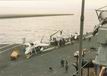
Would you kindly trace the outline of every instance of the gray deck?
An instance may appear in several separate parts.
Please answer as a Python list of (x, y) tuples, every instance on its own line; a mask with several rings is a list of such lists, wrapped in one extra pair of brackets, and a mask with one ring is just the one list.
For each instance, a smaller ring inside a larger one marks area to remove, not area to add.
[[(36, 55), (29, 59), (26, 59), (23, 54), (24, 54), (23, 49), (20, 47), (19, 47), (21, 51), (21, 55), (18, 60), (14, 61), (10, 61), (10, 59), (11, 49), (6, 51), (4, 50), (8, 49), (6, 48), (1, 50), (6, 52), (1, 53), (0, 56), (0, 76), (73, 76), (71, 75), (75, 72), (75, 68), (72, 65), (73, 62), (75, 62), (75, 58), (73, 57), (73, 53), (78, 50), (79, 45), (77, 40), (73, 45), (69, 45), (59, 48), (56, 49), (49, 52), (44, 53), (36, 56)], [(93, 47), (97, 47), (99, 45), (96, 42), (96, 37), (95, 37), (89, 42), (88, 40), (84, 40), (83, 45), (84, 48), (89, 48), (95, 46)], [(64, 68), (61, 68), (60, 64), (60, 60), (63, 58), (64, 58), (68, 60), (69, 65), (69, 69), (68, 73), (66, 73)], [(90, 50), (87, 54), (85, 58), (88, 59), (94, 59), (95, 57), (95, 52), (97, 51)], [(50, 72), (48, 68), (51, 67), (49, 66), (53, 67), (54, 71)], [(9, 48), (14, 46), (12, 46), (8, 47)]]

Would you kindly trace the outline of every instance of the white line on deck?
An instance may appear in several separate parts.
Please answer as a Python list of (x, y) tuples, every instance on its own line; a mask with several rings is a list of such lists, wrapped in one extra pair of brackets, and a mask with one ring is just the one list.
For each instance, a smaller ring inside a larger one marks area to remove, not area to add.
[(15, 46), (8, 48), (5, 50), (0, 52), (0, 54), (4, 53), (5, 52), (18, 46), (21, 46), (19, 45), (15, 45)]
[(5, 48), (14, 44), (8, 44), (10, 45), (5, 45), (1, 47), (0, 48), (1, 49)]

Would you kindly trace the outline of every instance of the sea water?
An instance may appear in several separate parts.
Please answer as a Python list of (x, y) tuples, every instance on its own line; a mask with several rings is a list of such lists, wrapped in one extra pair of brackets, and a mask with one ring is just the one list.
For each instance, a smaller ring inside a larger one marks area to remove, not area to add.
[[(1, 44), (10, 43), (8, 44), (13, 43), (22, 43), (22, 39), (25, 38), (26, 38), (26, 42), (40, 41), (43, 38), (44, 41), (49, 40), (49, 36), (53, 34), (54, 33), (59, 30), (63, 30), (63, 32), (67, 35), (74, 34), (75, 32), (79, 32), (80, 28), (80, 14), (78, 13), (74, 13), (74, 15), (64, 16), (57, 16), (41, 17), (35, 17), (25, 18), (21, 18), (5, 19), (1, 19), (0, 22), (0, 42)], [(93, 31), (94, 26), (98, 23), (97, 17), (91, 10), (90, 12), (86, 12), (85, 15), (85, 19), (84, 23), (85, 21), (84, 28), (84, 33)]]

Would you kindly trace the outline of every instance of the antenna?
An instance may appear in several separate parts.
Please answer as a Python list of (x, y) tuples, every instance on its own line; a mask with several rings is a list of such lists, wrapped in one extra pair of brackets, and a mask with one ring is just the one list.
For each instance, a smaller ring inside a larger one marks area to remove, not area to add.
[(8, 15), (0, 15), (0, 19), (8, 19), (17, 18), (21, 18), (34, 17), (41, 17), (54, 16), (66, 16), (75, 15), (73, 14), (12, 14)]
[(81, 68), (82, 64), (82, 45), (83, 33), (84, 20), (84, 10), (85, 4), (85, 0), (82, 0), (81, 15), (80, 22), (80, 38), (79, 51), (79, 58), (78, 71), (78, 75), (81, 76), (82, 76), (82, 72), (81, 74), (82, 70)]

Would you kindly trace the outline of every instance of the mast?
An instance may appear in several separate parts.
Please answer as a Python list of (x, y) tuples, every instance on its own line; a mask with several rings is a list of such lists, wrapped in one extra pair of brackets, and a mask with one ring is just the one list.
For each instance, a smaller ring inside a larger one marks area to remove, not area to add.
[(82, 76), (82, 72), (81, 74), (82, 70), (81, 71), (82, 63), (82, 45), (83, 33), (84, 21), (84, 10), (85, 0), (82, 0), (81, 15), (80, 20), (80, 38), (79, 42), (80, 40), (79, 47), (79, 57), (78, 70), (78, 76)]

